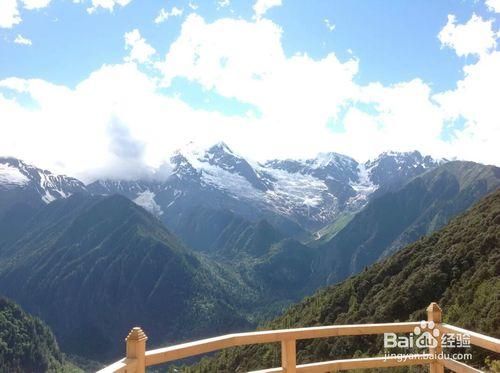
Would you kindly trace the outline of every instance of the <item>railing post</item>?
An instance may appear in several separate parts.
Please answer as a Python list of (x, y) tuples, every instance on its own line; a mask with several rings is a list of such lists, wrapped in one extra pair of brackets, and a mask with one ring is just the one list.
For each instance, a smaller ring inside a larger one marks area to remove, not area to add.
[[(436, 326), (433, 328), (437, 328), (437, 325), (442, 322), (442, 311), (438, 304), (433, 301), (427, 308), (428, 322), (433, 322)], [(430, 373), (444, 373), (444, 365), (439, 362), (433, 362), (429, 364)], [(441, 336), (436, 338), (438, 343), (436, 348), (429, 348), (429, 353), (435, 355), (433, 354), (439, 355), (442, 351), (441, 340)]]
[(145, 373), (145, 369), (146, 367), (145, 362), (146, 342), (148, 338), (147, 337), (140, 327), (134, 327), (130, 332), (126, 338), (126, 358), (131, 359), (136, 359), (137, 363), (135, 373)]
[(282, 362), (282, 366), (284, 373), (296, 373), (296, 341), (292, 339), (288, 340), (283, 340), (281, 343)]

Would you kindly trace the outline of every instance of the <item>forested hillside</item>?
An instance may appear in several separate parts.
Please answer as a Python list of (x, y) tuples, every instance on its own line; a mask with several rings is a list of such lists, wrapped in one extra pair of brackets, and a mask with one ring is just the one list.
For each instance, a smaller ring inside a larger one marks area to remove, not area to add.
[[(482, 200), (464, 214), (453, 220), (444, 228), (408, 246), (383, 262), (372, 265), (361, 273), (338, 284), (324, 289), (291, 308), (281, 316), (262, 327), (268, 329), (340, 324), (355, 324), (377, 322), (388, 322), (425, 319), (425, 307), (433, 301), (437, 301), (443, 309), (445, 322), (497, 337), (500, 336), (500, 231), (500, 189)], [(254, 369), (279, 366), (280, 353), (276, 346), (264, 345), (225, 350), (215, 358), (205, 360), (198, 365), (183, 370), (187, 372), (242, 372)], [(376, 355), (384, 348), (380, 337), (351, 337), (347, 338), (320, 339), (298, 343), (298, 361), (302, 363), (329, 360), (365, 354)], [(474, 364), (484, 366), (486, 357), (494, 359), (499, 357), (474, 348)]]
[(215, 331), (222, 332), (250, 326), (240, 311), (246, 309), (246, 303), (254, 301), (255, 294), (240, 281), (237, 275), (197, 255), (187, 248), (158, 221), (143, 209), (122, 196), (92, 197), (75, 195), (70, 198), (52, 203), (27, 223), (23, 237), (0, 249), (0, 290), (31, 312), (39, 316), (52, 327), (65, 352), (103, 361), (119, 356), (123, 349), (122, 340), (132, 326), (139, 324), (147, 330), (152, 344), (202, 336)]
[(74, 372), (78, 371), (65, 362), (54, 336), (47, 325), (40, 320), (25, 313), (19, 306), (0, 296), (0, 372), (17, 373), (66, 372)]

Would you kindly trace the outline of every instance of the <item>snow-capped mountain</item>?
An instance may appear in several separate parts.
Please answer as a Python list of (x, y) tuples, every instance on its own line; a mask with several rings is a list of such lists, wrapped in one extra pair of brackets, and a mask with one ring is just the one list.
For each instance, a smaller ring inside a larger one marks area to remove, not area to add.
[(423, 156), (417, 151), (411, 152), (385, 152), (380, 155), (374, 160), (366, 162), (365, 167), (370, 176), (370, 180), (382, 188), (392, 188), (400, 186), (410, 179), (430, 169), (435, 167), (440, 163), (445, 162), (445, 160), (436, 160), (429, 156)]
[(412, 178), (438, 165), (438, 161), (417, 152), (405, 153), (388, 152), (382, 154), (374, 160), (361, 164), (350, 157), (335, 153), (322, 153), (314, 158), (306, 159), (270, 160), (264, 163), (253, 162), (237, 154), (222, 142), (203, 148), (191, 143), (171, 154), (170, 160), (158, 170), (157, 174), (147, 180), (99, 180), (87, 186), (76, 179), (55, 174), (35, 167), (13, 158), (0, 158), (0, 212), (20, 201), (34, 206), (67, 197), (76, 192), (87, 192), (99, 195), (122, 194), (152, 212), (175, 231), (179, 230), (178, 223), (197, 211), (200, 206), (214, 210), (227, 210), (249, 220), (266, 219), (287, 234), (298, 234), (304, 230), (314, 230), (323, 227), (345, 212), (354, 212), (363, 207), (371, 197), (389, 189), (399, 187)]
[(324, 226), (346, 211), (355, 211), (364, 206), (376, 190), (395, 186), (437, 165), (431, 157), (422, 157), (419, 152), (405, 153), (383, 153), (375, 160), (360, 164), (350, 157), (335, 153), (321, 153), (316, 158), (297, 160), (271, 160), (261, 164), (250, 161), (234, 152), (224, 142), (205, 148), (201, 148), (191, 143), (173, 153), (170, 159), (171, 176), (161, 181), (97, 181), (87, 187), (92, 193), (101, 194), (120, 193), (153, 212), (175, 230), (180, 216), (193, 213), (199, 205), (216, 210), (229, 210), (250, 220), (266, 218), (287, 232), (314, 229)]
[(326, 207), (329, 213), (321, 212), (323, 217), (321, 221), (329, 220), (335, 216), (339, 208), (343, 209), (350, 198), (354, 197), (358, 194), (353, 186), (360, 182), (360, 174), (358, 168), (359, 164), (352, 158), (336, 153), (320, 153), (317, 157), (309, 159), (297, 160), (290, 159), (284, 160), (273, 160), (267, 161), (264, 165), (271, 174), (275, 173), (279, 170), (289, 175), (295, 175), (305, 181), (315, 183), (322, 188), (323, 193), (315, 193), (316, 206), (322, 204), (321, 201), (336, 201), (332, 204)]
[(265, 167), (284, 170), (291, 173), (295, 173), (308, 174), (322, 180), (334, 180), (343, 183), (347, 183), (358, 178), (357, 170), (358, 162), (347, 156), (332, 152), (328, 153), (319, 153), (317, 157), (311, 159), (297, 160), (290, 159), (284, 160), (271, 160), (266, 162)]
[(35, 167), (15, 158), (0, 157), (0, 214), (16, 204), (21, 203), (35, 207), (40, 205), (49, 203), (57, 199), (70, 197), (70, 195), (78, 192), (83, 193), (87, 192), (85, 185), (77, 179), (61, 175), (57, 175), (45, 170)]

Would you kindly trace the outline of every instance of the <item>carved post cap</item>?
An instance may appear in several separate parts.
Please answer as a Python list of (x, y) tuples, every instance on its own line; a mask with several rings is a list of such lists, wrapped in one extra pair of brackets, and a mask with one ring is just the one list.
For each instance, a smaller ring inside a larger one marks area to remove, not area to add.
[(442, 310), (436, 302), (433, 302), (427, 307), (428, 321), (433, 321), (437, 323), (441, 323), (442, 315)]
[(144, 332), (140, 327), (134, 327), (125, 339), (126, 343), (126, 358), (136, 360), (136, 368), (134, 373), (145, 373), (146, 367), (145, 362), (146, 342), (148, 338)]
[(126, 338), (125, 340), (128, 342), (131, 341), (140, 341), (147, 340), (148, 338), (144, 332), (140, 327), (134, 327), (129, 333)]
[(442, 310), (439, 305), (435, 302), (433, 302), (427, 307), (427, 311), (430, 312), (434, 312), (439, 311), (437, 312), (442, 312)]

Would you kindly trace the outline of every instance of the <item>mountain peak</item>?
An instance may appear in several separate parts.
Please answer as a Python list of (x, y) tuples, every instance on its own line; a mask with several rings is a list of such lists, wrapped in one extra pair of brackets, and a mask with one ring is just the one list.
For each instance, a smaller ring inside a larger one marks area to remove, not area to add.
[(376, 158), (374, 160), (370, 160), (365, 163), (366, 167), (371, 167), (382, 162), (389, 163), (389, 162), (393, 163), (410, 165), (414, 167), (421, 166), (427, 168), (437, 165), (439, 162), (428, 155), (423, 156), (418, 150), (414, 150), (406, 152), (390, 151), (386, 151), (382, 153)]
[(10, 157), (0, 157), (0, 188), (6, 190), (21, 189), (28, 192), (31, 196), (25, 195), (25, 199), (40, 198), (47, 203), (59, 198), (66, 198), (70, 195), (76, 192), (86, 192), (84, 184), (75, 178), (54, 174), (49, 171), (35, 167), (19, 159)]
[(237, 156), (225, 142), (221, 141), (214, 143), (205, 144), (193, 141), (189, 141), (189, 142), (175, 150), (173, 154), (178, 156), (178, 154), (182, 155), (186, 158), (191, 158), (193, 157), (198, 158), (202, 158), (205, 154), (210, 153), (225, 153)]
[(420, 156), (421, 158), (421, 154), (419, 151), (415, 150), (411, 151), (402, 152), (396, 151), (386, 151), (381, 153), (377, 158), (385, 157), (389, 157), (414, 156)]
[(222, 152), (230, 154), (235, 155), (235, 154), (224, 141), (220, 141), (210, 147), (207, 152), (210, 153), (218, 153)]
[(5, 158), (1, 157), (0, 160), (0, 185), (7, 189), (25, 185), (30, 181), (28, 177), (20, 170), (20, 161), (14, 158)]
[(311, 168), (320, 168), (327, 167), (331, 165), (335, 165), (356, 164), (357, 166), (357, 162), (353, 158), (334, 152), (320, 152), (313, 160), (308, 160), (305, 162), (309, 163)]
[(373, 182), (382, 187), (381, 190), (385, 190), (386, 186), (396, 187), (400, 186), (406, 181), (430, 169), (437, 167), (442, 161), (436, 160), (428, 155), (424, 156), (417, 150), (407, 152), (387, 151), (380, 154), (376, 159), (367, 161), (364, 166)]

